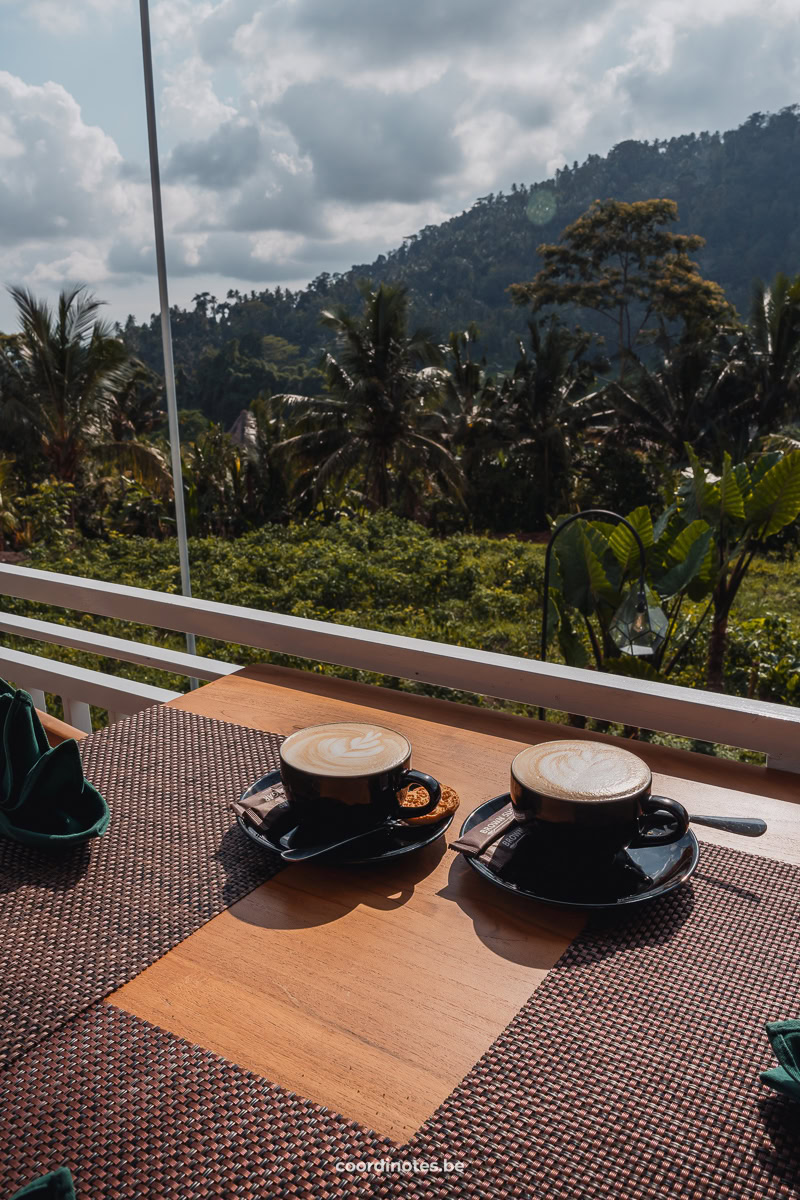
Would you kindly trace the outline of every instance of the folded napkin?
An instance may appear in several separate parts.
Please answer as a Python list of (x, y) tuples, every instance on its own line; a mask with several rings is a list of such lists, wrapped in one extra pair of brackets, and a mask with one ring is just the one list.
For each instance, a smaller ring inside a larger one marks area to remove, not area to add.
[(24, 691), (11, 691), (6, 684), (0, 696), (0, 723), (3, 733), (2, 753), (4, 762), (0, 790), (0, 808), (9, 811), (18, 807), (26, 778), (39, 759), (50, 750), (49, 742), (30, 696)]
[(104, 832), (110, 820), (109, 808), (102, 796), (84, 777), (77, 741), (70, 739), (51, 749), (31, 697), (24, 691), (15, 691), (0, 680), (0, 830), (1, 835), (26, 845), (42, 848), (67, 848)]
[(760, 1074), (761, 1081), (787, 1097), (800, 1102), (800, 1019), (791, 1019), (766, 1024), (766, 1031), (773, 1051), (780, 1065)]
[(14, 1194), (9, 1200), (76, 1200), (73, 1181), (70, 1171), (65, 1167), (61, 1167), (28, 1184)]

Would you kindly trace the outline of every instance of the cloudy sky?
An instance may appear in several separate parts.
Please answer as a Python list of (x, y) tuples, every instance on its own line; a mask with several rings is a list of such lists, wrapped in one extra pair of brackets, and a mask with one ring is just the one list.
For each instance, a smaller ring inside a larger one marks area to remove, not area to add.
[[(795, 0), (447, 0), (151, 0), (171, 298), (186, 305), (196, 292), (303, 284), (324, 270), (342, 270), (394, 247), (408, 234), (469, 207), (478, 195), (543, 178), (565, 162), (606, 151), (619, 140), (734, 127), (755, 110), (775, 110), (800, 100), (800, 4)], [(0, 0), (0, 282), (22, 282), (51, 297), (67, 282), (86, 281), (109, 303), (109, 316), (146, 318), (157, 307), (137, 3), (133, 0)], [(12, 306), (0, 296), (0, 328), (12, 328)]]

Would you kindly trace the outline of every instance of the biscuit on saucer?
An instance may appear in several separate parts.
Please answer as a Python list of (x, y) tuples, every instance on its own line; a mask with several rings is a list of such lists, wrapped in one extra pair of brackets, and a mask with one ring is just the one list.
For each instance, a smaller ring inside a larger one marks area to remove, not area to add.
[[(459, 805), (459, 797), (456, 791), (451, 787), (442, 784), (440, 802), (432, 811), (417, 817), (404, 816), (404, 821), (408, 824), (414, 826), (435, 823), (455, 812)], [(416, 806), (423, 807), (428, 801), (428, 793), (423, 787), (416, 787), (408, 790), (405, 798), (402, 803), (404, 807)]]

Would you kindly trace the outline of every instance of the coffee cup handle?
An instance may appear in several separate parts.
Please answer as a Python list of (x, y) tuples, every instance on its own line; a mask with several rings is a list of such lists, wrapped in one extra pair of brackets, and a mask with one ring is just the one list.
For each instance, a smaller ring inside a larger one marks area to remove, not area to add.
[[(643, 814), (639, 826), (639, 836), (630, 843), (630, 848), (638, 848), (669, 844), (678, 841), (687, 833), (689, 826), (689, 815), (683, 805), (672, 799), (655, 795), (651, 795), (642, 799)], [(675, 819), (675, 825), (667, 829), (652, 828), (648, 831), (648, 822), (667, 813)]]
[(432, 811), (439, 804), (441, 797), (441, 787), (438, 781), (426, 773), (411, 769), (407, 769), (403, 774), (400, 781), (400, 789), (416, 785), (421, 786), (428, 792), (429, 800), (424, 806), (398, 806), (398, 816), (403, 817), (416, 817), (424, 815)]

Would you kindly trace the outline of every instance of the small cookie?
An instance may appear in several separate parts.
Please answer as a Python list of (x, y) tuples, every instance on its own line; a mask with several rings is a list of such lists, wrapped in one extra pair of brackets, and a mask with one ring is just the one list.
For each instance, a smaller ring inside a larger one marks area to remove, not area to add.
[[(438, 805), (432, 811), (417, 817), (403, 817), (406, 823), (413, 826), (438, 822), (455, 811), (460, 803), (458, 793), (451, 787), (443, 785), (441, 789), (441, 798)], [(428, 793), (423, 787), (416, 787), (408, 790), (403, 803), (404, 807), (414, 806), (423, 807), (428, 801)]]

